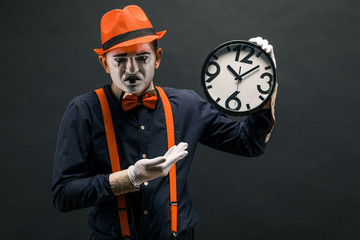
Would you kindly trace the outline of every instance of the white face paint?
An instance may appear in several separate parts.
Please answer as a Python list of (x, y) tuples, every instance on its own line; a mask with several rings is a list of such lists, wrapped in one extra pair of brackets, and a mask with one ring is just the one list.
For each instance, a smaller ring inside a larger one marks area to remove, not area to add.
[(118, 88), (127, 93), (132, 94), (140, 95), (150, 88), (153, 87), (152, 82), (154, 77), (155, 69), (156, 56), (152, 46), (148, 43), (143, 44), (139, 44), (128, 47), (121, 48), (117, 48), (110, 51), (106, 54), (106, 59), (109, 70), (113, 83)]

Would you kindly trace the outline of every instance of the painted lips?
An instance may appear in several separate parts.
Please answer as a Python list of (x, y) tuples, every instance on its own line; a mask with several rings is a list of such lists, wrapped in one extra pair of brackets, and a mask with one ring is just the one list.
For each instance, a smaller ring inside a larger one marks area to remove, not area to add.
[(135, 82), (141, 79), (139, 77), (135, 75), (131, 75), (131, 76), (126, 77), (125, 81), (127, 81), (131, 84), (137, 83)]

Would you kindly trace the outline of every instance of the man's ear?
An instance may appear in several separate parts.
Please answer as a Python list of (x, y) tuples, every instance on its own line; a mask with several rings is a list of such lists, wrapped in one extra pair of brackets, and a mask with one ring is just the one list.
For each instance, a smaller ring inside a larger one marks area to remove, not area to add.
[(158, 48), (156, 51), (156, 56), (155, 69), (158, 69), (159, 68), (162, 55), (162, 48)]
[(103, 56), (99, 56), (98, 58), (105, 71), (108, 73), (110, 73), (110, 72), (106, 59), (105, 55), (101, 55)]

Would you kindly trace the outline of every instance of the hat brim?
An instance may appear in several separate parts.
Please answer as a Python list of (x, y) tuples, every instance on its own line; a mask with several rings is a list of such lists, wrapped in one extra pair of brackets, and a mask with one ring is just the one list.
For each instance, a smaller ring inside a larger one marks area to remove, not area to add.
[(100, 49), (94, 49), (95, 53), (96, 53), (101, 56), (110, 51), (116, 48), (125, 47), (126, 47), (137, 44), (148, 43), (158, 39), (160, 39), (165, 35), (166, 31), (166, 30), (158, 32), (157, 31), (156, 35), (150, 35), (137, 38), (133, 39), (117, 44), (110, 48), (106, 50)]

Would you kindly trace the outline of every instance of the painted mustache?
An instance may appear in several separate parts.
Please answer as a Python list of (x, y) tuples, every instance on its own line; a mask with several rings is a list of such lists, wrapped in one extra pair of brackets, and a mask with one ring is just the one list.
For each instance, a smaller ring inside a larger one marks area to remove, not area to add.
[(130, 83), (134, 83), (138, 80), (140, 80), (140, 77), (136, 75), (130, 75), (126, 77), (125, 80), (125, 81), (129, 81)]

